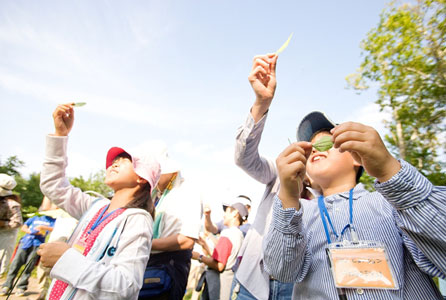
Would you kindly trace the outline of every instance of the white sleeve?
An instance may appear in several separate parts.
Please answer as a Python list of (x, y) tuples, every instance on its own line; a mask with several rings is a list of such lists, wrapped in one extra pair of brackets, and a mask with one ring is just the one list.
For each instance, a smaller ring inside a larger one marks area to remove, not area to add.
[(46, 138), (46, 153), (41, 174), (40, 183), (41, 192), (50, 199), (54, 203), (76, 219), (80, 219), (83, 214), (89, 207), (94, 199), (94, 198), (83, 192), (78, 188), (73, 187), (69, 182), (65, 174), (65, 170), (68, 164), (67, 151), (67, 147), (68, 137), (61, 137), (48, 135)]

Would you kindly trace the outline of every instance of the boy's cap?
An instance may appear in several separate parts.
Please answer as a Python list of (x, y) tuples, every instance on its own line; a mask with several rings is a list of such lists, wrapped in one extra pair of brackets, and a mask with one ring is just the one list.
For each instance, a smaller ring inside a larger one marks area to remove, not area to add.
[[(304, 117), (300, 123), (297, 129), (297, 141), (305, 141), (310, 142), (315, 133), (323, 129), (327, 129), (329, 130), (335, 127), (337, 124), (332, 121), (329, 117), (322, 112), (318, 111), (313, 111)], [(356, 178), (356, 182), (359, 182), (360, 177), (361, 177), (364, 170), (361, 165), (358, 170)]]
[(332, 121), (323, 113), (318, 111), (314, 111), (305, 116), (300, 123), (297, 130), (297, 141), (305, 141), (310, 142), (311, 139), (316, 132), (322, 129), (326, 129), (330, 130), (337, 125)]
[(12, 189), (14, 189), (15, 188), (17, 184), (14, 178), (13, 177), (3, 173), (1, 174), (0, 175), (0, 196), (7, 196), (12, 195)]
[(248, 216), (248, 211), (245, 205), (239, 202), (232, 204), (231, 207), (237, 210), (239, 214), (242, 217), (245, 221)]
[(150, 185), (152, 191), (157, 184), (161, 174), (160, 165), (158, 161), (144, 149), (136, 149), (130, 153), (121, 148), (117, 147), (112, 147), (108, 152), (106, 158), (106, 168), (110, 167), (117, 156), (123, 153), (127, 153), (131, 157), (134, 170), (137, 175), (146, 180), (147, 180)]

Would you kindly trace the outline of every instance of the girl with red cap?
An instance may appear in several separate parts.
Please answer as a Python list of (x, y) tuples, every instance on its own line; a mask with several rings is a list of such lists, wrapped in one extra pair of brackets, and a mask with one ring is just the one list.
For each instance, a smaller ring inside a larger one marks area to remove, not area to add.
[(54, 203), (80, 221), (67, 243), (57, 242), (42, 244), (37, 252), (44, 266), (53, 267), (50, 274), (53, 279), (48, 295), (50, 299), (136, 299), (141, 288), (144, 271), (150, 254), (154, 208), (151, 197), (152, 189), (156, 186), (160, 173), (160, 165), (144, 151), (138, 150), (129, 152), (115, 146), (108, 151), (106, 161), (106, 174), (105, 183), (115, 191), (111, 200), (93, 197), (70, 184), (65, 175), (67, 164), (67, 141), (74, 122), (73, 103), (58, 105), (53, 114), (55, 133), (46, 137), (46, 155), (41, 176), (41, 191)]

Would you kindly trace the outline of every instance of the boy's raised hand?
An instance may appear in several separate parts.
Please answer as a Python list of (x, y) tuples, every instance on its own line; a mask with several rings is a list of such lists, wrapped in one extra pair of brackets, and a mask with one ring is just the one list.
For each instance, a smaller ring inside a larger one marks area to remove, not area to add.
[(379, 182), (384, 182), (388, 180), (400, 170), (401, 166), (399, 162), (390, 154), (378, 133), (374, 128), (359, 123), (351, 122), (347, 122), (339, 125), (332, 129), (334, 147), (339, 148), (340, 152), (348, 151), (352, 154), (353, 158), (363, 166), (369, 175), (377, 178)]
[(67, 136), (71, 130), (73, 126), (74, 120), (74, 110), (71, 102), (66, 104), (62, 104), (57, 106), (57, 107), (53, 113), (54, 124), (55, 128), (55, 136)]
[(276, 160), (280, 181), (279, 197), (282, 202), (282, 206), (285, 208), (295, 207), (296, 209), (300, 209), (299, 199), (303, 186), (303, 182), (306, 172), (306, 162), (312, 151), (312, 145), (308, 142), (297, 142), (290, 145), (280, 154)]
[(251, 112), (256, 122), (261, 118), (268, 109), (270, 105), (274, 95), (276, 87), (276, 64), (278, 56), (274, 53), (270, 54), (260, 55), (254, 57), (251, 71), (248, 78), (255, 93), (256, 99)]

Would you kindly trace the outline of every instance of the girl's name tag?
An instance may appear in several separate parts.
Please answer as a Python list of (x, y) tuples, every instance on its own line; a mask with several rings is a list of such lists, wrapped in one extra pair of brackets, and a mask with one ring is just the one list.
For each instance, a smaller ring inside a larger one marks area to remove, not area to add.
[(84, 236), (82, 236), (73, 246), (73, 248), (80, 252), (82, 254), (84, 253), (85, 249), (87, 246), (86, 240)]

